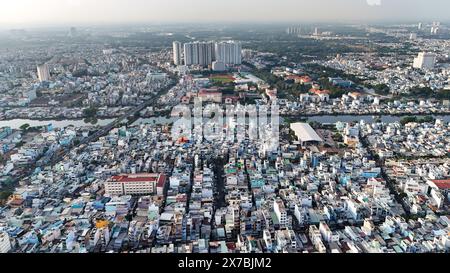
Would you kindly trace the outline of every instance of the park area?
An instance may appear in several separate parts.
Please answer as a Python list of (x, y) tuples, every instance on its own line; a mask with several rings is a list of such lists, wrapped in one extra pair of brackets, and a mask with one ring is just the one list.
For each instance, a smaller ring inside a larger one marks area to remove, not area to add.
[(235, 79), (232, 75), (228, 74), (215, 74), (210, 76), (211, 81), (213, 81), (215, 83), (224, 84), (231, 83), (235, 81)]

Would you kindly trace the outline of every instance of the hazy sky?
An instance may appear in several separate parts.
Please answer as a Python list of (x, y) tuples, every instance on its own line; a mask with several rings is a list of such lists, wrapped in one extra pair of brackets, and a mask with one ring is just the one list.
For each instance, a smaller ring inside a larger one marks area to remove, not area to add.
[(450, 0), (0, 0), (0, 26), (11, 26), (47, 24), (52, 25), (74, 23), (80, 24), (154, 22), (209, 22), (218, 21), (235, 22), (264, 21), (268, 22), (339, 21), (388, 21), (450, 20)]

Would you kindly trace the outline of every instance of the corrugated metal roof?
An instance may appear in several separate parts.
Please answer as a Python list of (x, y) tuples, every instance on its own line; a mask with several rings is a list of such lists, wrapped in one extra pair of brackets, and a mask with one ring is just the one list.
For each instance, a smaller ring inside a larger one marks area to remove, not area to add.
[(311, 126), (307, 123), (292, 123), (290, 127), (295, 133), (299, 140), (303, 142), (312, 141), (323, 142), (323, 141)]

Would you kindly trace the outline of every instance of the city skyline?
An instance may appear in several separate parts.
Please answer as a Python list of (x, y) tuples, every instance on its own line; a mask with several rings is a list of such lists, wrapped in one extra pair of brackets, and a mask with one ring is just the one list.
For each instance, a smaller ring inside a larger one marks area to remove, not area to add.
[(183, 0), (153, 0), (149, 1), (133, 0), (131, 6), (128, 2), (117, 0), (108, 1), (102, 0), (93, 2), (84, 0), (67, 0), (63, 1), (51, 0), (34, 1), (26, 0), (20, 0), (0, 4), (0, 22), (4, 27), (64, 25), (71, 24), (109, 24), (187, 22), (197, 23), (212, 22), (316, 22), (351, 22), (398, 21), (437, 20), (445, 21), (450, 19), (446, 11), (450, 9), (450, 2), (443, 0), (424, 1), (420, 0), (407, 1), (403, 0), (346, 0), (340, 1), (320, 0), (313, 2), (301, 0), (263, 1), (250, 0), (242, 1), (233, 0), (229, 1)]
[[(450, 253), (450, 31), (449, 0), (272, 0), (129, 0), (40, 0), (20, 0), (0, 5), (0, 255), (57, 253), (61, 254), (96, 253), (126, 254), (126, 266), (133, 265), (132, 253), (147, 254), (143, 266), (154, 260), (167, 271), (210, 272), (238, 269), (263, 271), (302, 268), (301, 258), (314, 253), (332, 254), (381, 253)], [(351, 260), (344, 265), (358, 270)], [(97, 261), (93, 264), (117, 264)]]

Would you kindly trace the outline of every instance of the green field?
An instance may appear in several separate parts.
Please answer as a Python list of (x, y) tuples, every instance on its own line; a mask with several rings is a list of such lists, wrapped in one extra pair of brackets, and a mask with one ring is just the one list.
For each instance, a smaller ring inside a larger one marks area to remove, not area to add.
[(211, 75), (210, 78), (213, 82), (219, 82), (223, 84), (230, 83), (231, 83), (236, 79), (233, 76), (225, 74), (221, 75)]

